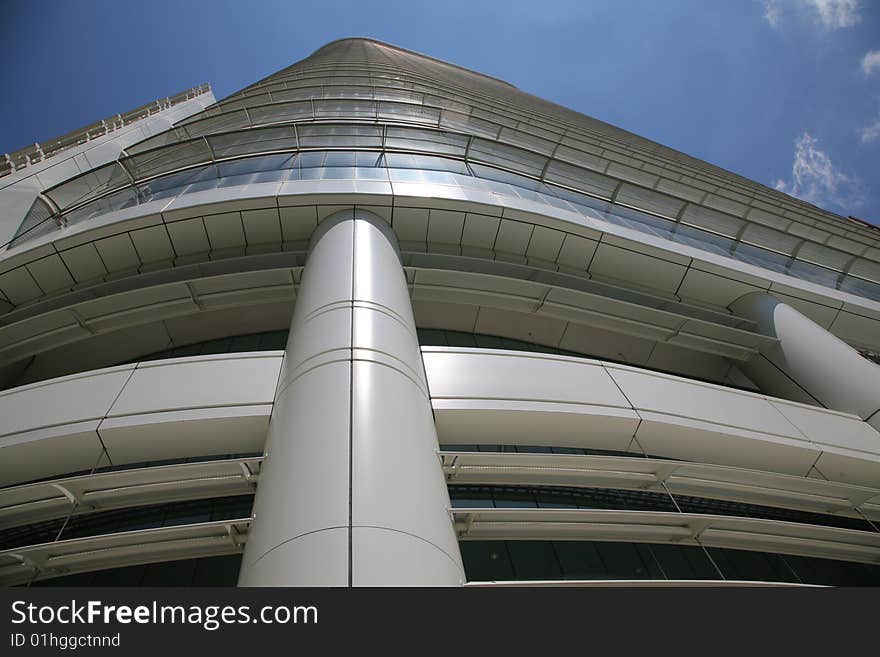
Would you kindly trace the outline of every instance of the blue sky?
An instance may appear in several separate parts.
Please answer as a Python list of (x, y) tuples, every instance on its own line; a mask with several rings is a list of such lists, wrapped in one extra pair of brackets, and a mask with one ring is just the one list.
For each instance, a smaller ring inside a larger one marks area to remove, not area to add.
[(639, 134), (831, 210), (880, 223), (880, 1), (862, 0), (590, 0), (394, 2), (389, 1), (193, 0), (134, 2), (93, 0), (0, 0), (0, 41), (5, 60), (0, 68), (0, 153), (49, 138), (206, 81), (220, 98), (305, 56), (328, 41), (347, 36), (371, 36), (507, 80), (522, 89)]

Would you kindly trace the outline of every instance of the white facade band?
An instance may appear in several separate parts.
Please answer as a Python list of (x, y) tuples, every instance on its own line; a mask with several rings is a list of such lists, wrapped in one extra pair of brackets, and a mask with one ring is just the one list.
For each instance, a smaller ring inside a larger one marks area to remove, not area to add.
[(267, 441), (267, 454), (255, 503), (253, 521), (238, 584), (246, 586), (290, 586), (461, 585), (465, 578), (450, 514), (447, 489), (438, 454), (437, 436), (405, 278), (394, 235), (380, 219), (368, 213), (348, 210), (324, 220), (313, 237), (279, 378)]

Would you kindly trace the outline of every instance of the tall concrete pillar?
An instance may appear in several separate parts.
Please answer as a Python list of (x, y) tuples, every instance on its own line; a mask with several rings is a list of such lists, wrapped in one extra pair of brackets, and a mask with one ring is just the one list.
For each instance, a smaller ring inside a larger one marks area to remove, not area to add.
[(239, 586), (452, 586), (464, 583), (463, 567), (449, 512), (449, 498), (437, 451), (436, 431), (404, 273), (394, 235), (385, 222), (367, 212), (347, 210), (324, 220), (313, 237), (295, 308), (278, 384), (254, 509), (254, 517), (242, 563)]
[(757, 322), (759, 331), (778, 338), (778, 343), (762, 350), (759, 356), (741, 367), (763, 392), (772, 395), (820, 405), (830, 409), (851, 413), (859, 416), (880, 431), (880, 366), (866, 359), (844, 342), (790, 306), (765, 292), (753, 292), (742, 297), (729, 306), (734, 313)]

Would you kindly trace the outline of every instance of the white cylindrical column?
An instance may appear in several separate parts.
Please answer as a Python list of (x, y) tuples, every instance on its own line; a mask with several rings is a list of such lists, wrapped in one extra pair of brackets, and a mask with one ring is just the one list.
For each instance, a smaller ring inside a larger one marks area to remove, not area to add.
[(267, 457), (261, 471), (250, 532), (238, 583), (243, 586), (430, 586), (463, 584), (464, 576), (457, 540), (451, 521), (446, 483), (438, 457), (436, 431), (405, 278), (394, 234), (384, 221), (366, 212), (346, 210), (321, 222), (312, 240), (294, 312), (268, 433)]
[(866, 359), (844, 342), (790, 306), (765, 292), (754, 292), (743, 296), (729, 306), (737, 315), (756, 321), (761, 332), (777, 338), (777, 343), (762, 350), (758, 357), (740, 367), (767, 394), (821, 405), (830, 409), (853, 413), (880, 430), (880, 366)]

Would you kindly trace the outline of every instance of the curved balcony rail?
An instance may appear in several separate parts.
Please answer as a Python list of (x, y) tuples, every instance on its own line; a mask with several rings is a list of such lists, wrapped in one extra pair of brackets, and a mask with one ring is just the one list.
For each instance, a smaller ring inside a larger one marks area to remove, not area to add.
[[(542, 261), (525, 265), (450, 254), (409, 252), (404, 244), (404, 264), (410, 280), (413, 300), (422, 304), (450, 302), (500, 308), (525, 313), (535, 313), (560, 321), (614, 329), (628, 335), (658, 340), (704, 353), (717, 354), (736, 360), (746, 360), (755, 355), (757, 349), (776, 340), (757, 332), (754, 323), (716, 309), (657, 294), (550, 269)], [(91, 285), (87, 294), (80, 290), (69, 291), (19, 307), (0, 319), (0, 362), (8, 362), (64, 343), (95, 327), (98, 331), (158, 319), (159, 315), (141, 312), (139, 298), (151, 305), (156, 295), (173, 302), (153, 310), (171, 316), (227, 305), (247, 305), (257, 300), (292, 298), (304, 252), (290, 250), (282, 254), (252, 255), (231, 260), (177, 266), (169, 271), (146, 273)], [(44, 316), (55, 311), (57, 317), (74, 312), (79, 317), (72, 333), (57, 330), (60, 323), (51, 323), (47, 332)], [(89, 309), (100, 298), (101, 320)], [(589, 253), (579, 256), (586, 263)], [(265, 214), (278, 213), (270, 208)], [(256, 282), (265, 278), (265, 286)], [(290, 267), (287, 274), (281, 266)]]
[[(866, 489), (880, 489), (878, 433), (857, 417), (766, 396), (611, 363), (561, 355), (476, 348), (421, 347), (440, 441), (450, 444), (511, 444), (604, 449), (780, 473), (805, 478), (800, 493), (810, 493), (812, 476)], [(4, 417), (0, 482), (9, 486), (104, 465), (262, 451), (282, 355), (280, 351), (195, 356), (112, 367), (14, 388), (0, 393), (0, 416)], [(777, 484), (745, 479), (741, 483), (771, 487)], [(826, 493), (829, 498), (842, 497), (843, 492)], [(56, 458), (44, 458), (48, 448)], [(722, 475), (707, 473), (706, 480)]]
[(0, 484), (6, 486), (104, 467), (180, 458), (262, 452), (281, 360), (282, 351), (181, 358), (108, 368), (25, 386), (0, 393), (0, 414), (3, 418), (0, 469)]
[[(863, 487), (739, 468), (633, 456), (569, 455), (531, 453), (441, 452), (440, 456), (455, 508), (462, 498), (469, 507), (495, 492), (502, 500), (526, 499), (523, 495), (533, 489), (537, 499), (553, 505), (564, 504), (573, 490), (636, 491), (654, 494), (644, 499), (585, 498), (577, 504), (610, 504), (615, 508), (629, 508), (628, 504), (647, 504), (652, 510), (664, 510), (670, 505), (670, 495), (692, 498), (680, 503), (693, 506), (692, 511), (716, 508), (710, 500), (721, 500), (741, 505), (724, 509), (731, 515), (763, 517), (856, 529), (870, 529), (870, 520), (880, 520), (880, 490)], [(189, 461), (171, 465), (149, 465), (52, 479), (0, 489), (0, 530), (42, 523), (49, 520), (127, 508), (203, 499), (254, 494), (263, 457)], [(781, 509), (805, 511), (810, 515), (788, 515)]]
[[(378, 62), (364, 63), (359, 60), (347, 62), (344, 74), (335, 66), (301, 62), (222, 100), (195, 117), (182, 121), (180, 126), (252, 106), (300, 99), (347, 98), (400, 101), (468, 114), (472, 123), (518, 130), (531, 136), (556, 141), (565, 138), (564, 150), (579, 151), (580, 157), (590, 160), (602, 157), (642, 170), (642, 175), (656, 174), (664, 178), (667, 187), (690, 187), (696, 192), (706, 190), (748, 207), (759, 208), (754, 202), (765, 203), (764, 210), (778, 208), (779, 215), (792, 210), (798, 214), (788, 220), (801, 221), (807, 217), (836, 234), (872, 239), (877, 229), (846, 221), (797, 198), (789, 197), (718, 167), (566, 109), (543, 102), (516, 90), (511, 102), (504, 102), (476, 86), (450, 83), (448, 76), (427, 76), (420, 72)], [(494, 88), (506, 96), (510, 85)]]
[(864, 256), (870, 245), (850, 253), (731, 216), (704, 212), (700, 206), (568, 163), (555, 156), (449, 130), (382, 123), (295, 123), (214, 134), (125, 157), (48, 190), (37, 200), (12, 241), (13, 245), (114, 210), (213, 188), (253, 183), (293, 180), (344, 179), (391, 182), (420, 182), (476, 189), (562, 209), (777, 272), (870, 299), (880, 300), (880, 264)]
[(48, 578), (94, 570), (163, 561), (242, 553), (250, 523), (250, 517), (172, 527), (150, 529), (60, 541), (0, 552), (0, 585), (10, 586)]
[[(864, 243), (877, 241), (876, 228), (832, 214), (798, 199), (787, 196), (725, 170), (585, 116), (540, 101), (518, 92), (507, 102), (474, 88), (464, 89), (440, 79), (377, 64), (364, 65), (351, 61), (344, 76), (335, 67), (299, 66), (294, 78), (281, 72), (259, 85), (224, 99), (204, 112), (179, 124), (181, 128), (214, 118), (217, 126), (231, 120), (226, 115), (237, 111), (246, 114), (252, 107), (300, 100), (347, 99), (402, 102), (465, 117), (456, 119), (485, 137), (504, 133), (521, 135), (523, 143), (544, 140), (558, 145), (559, 152), (596, 170), (604, 170), (612, 161), (614, 170), (625, 171), (630, 179), (649, 181), (655, 188), (686, 197), (714, 196), (707, 206), (756, 216), (757, 220), (770, 225), (802, 224), (814, 229), (818, 225), (829, 233)], [(188, 130), (201, 130), (210, 132), (211, 122)], [(258, 125), (263, 110), (249, 120), (251, 125)], [(410, 115), (419, 116), (414, 108)]]
[(422, 352), (431, 392), (439, 439), (448, 444), (477, 445), (520, 445), (587, 448), (625, 452), (837, 481), (873, 489), (880, 488), (880, 445), (877, 432), (858, 417), (741, 390), (720, 387), (622, 365), (556, 355), (482, 349), (423, 347)]
[(0, 489), (0, 531), (6, 528), (69, 516), (138, 506), (205, 498), (253, 494), (258, 480), (262, 457), (253, 458), (214, 460), (200, 462), (148, 467), (62, 478)]
[(772, 552), (875, 564), (880, 563), (880, 533), (750, 518), (670, 512), (563, 509), (454, 509), (454, 524), (460, 540), (589, 540), (646, 543), (668, 543)]
[[(601, 510), (466, 509), (452, 511), (454, 525), (461, 541), (484, 540), (600, 541), (712, 547), (795, 555), (869, 564), (880, 564), (880, 534), (810, 525), (702, 514)], [(236, 519), (86, 537), (33, 545), (0, 552), (0, 584), (11, 585), (76, 573), (144, 563), (240, 553), (246, 541), (250, 518)]]
[(636, 490), (675, 494), (753, 504), (880, 521), (880, 489), (734, 467), (660, 459), (611, 456), (443, 451), (440, 456), (449, 485), (473, 485), (555, 486)]

